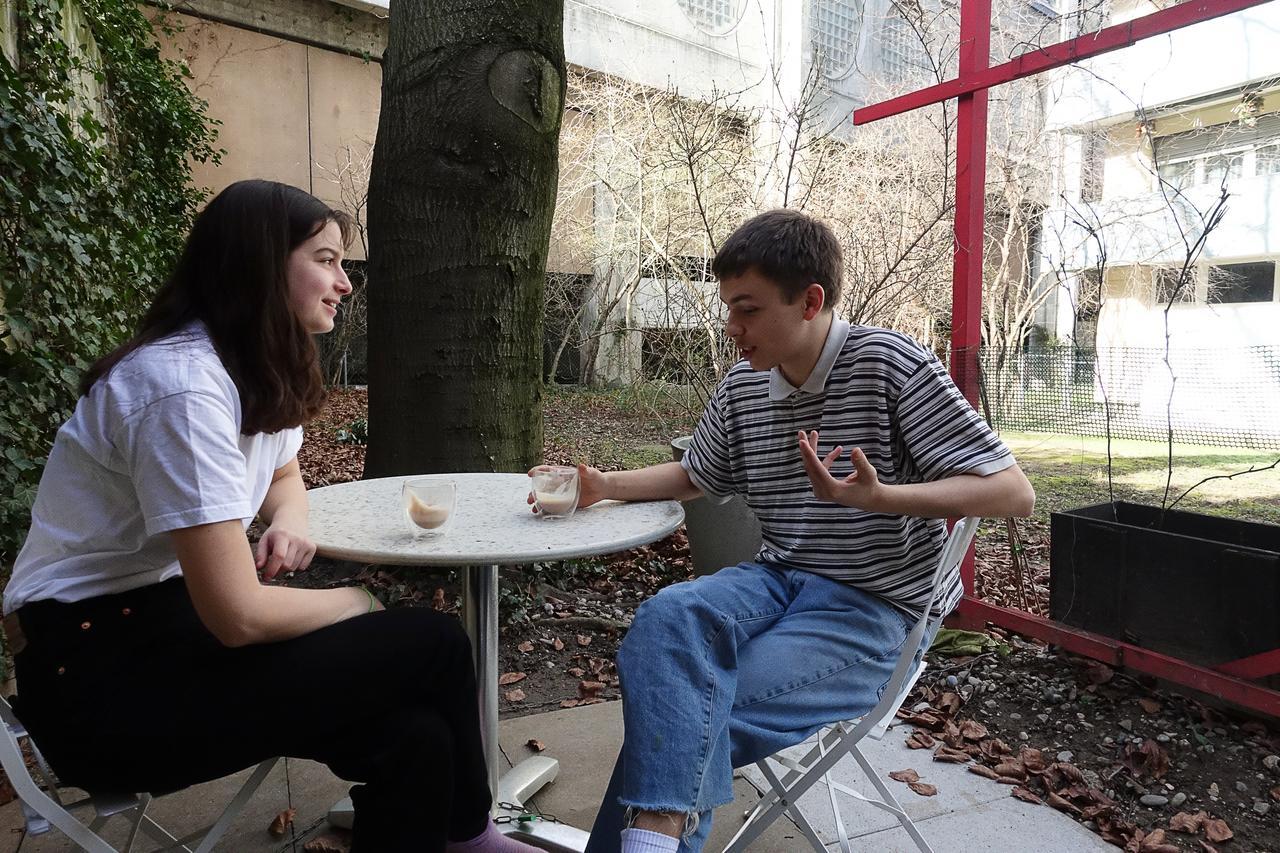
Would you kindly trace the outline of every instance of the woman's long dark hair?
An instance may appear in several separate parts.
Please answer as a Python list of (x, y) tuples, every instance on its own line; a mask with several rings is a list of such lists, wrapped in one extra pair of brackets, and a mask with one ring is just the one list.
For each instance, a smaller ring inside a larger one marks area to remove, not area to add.
[(85, 395), (126, 356), (144, 345), (168, 337), (196, 319), (203, 321), (221, 360), (240, 393), (243, 434), (268, 433), (303, 424), (320, 412), (326, 394), (314, 341), (290, 308), (287, 275), (289, 253), (333, 221), (340, 227), (344, 244), (349, 246), (353, 224), (348, 214), (331, 208), (304, 191), (278, 182), (250, 180), (233, 183), (216, 196), (198, 215), (174, 271), (157, 292), (134, 337), (92, 364), (81, 381), (80, 394)]

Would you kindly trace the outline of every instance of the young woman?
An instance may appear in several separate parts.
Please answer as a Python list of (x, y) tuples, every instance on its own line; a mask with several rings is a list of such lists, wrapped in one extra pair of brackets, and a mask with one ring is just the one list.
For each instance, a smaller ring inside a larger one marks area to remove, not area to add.
[[(3, 597), (20, 686), (18, 712), (63, 781), (88, 789), (164, 791), (223, 776), (278, 754), (317, 760), (356, 783), (353, 850), (362, 853), (534, 850), (500, 835), (491, 822), (470, 645), (457, 620), (424, 609), (385, 611), (369, 591), (356, 587), (315, 591), (263, 585), (258, 578), (307, 568), (316, 549), (307, 537), (307, 500), (296, 456), (305, 423), (320, 410), (325, 394), (312, 335), (331, 331), (340, 301), (352, 288), (340, 264), (352, 229), (349, 218), (299, 189), (267, 181), (244, 181), (224, 189), (199, 215), (172, 277), (160, 288), (135, 337), (89, 367), (75, 412), (57, 434), (32, 511), (32, 526)], [(255, 514), (268, 525), (255, 551), (244, 534)]]

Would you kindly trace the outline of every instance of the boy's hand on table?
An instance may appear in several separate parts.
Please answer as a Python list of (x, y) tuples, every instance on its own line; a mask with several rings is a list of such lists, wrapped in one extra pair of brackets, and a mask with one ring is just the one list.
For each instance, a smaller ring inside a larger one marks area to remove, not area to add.
[(854, 448), (848, 453), (855, 472), (839, 480), (830, 471), (831, 467), (842, 455), (844, 447), (838, 446), (820, 459), (817, 454), (819, 433), (798, 431), (798, 444), (806, 472), (813, 486), (815, 496), (822, 500), (860, 509), (874, 511), (884, 487), (879, 483), (877, 473), (860, 448)]
[[(579, 477), (579, 499), (577, 508), (581, 509), (607, 498), (607, 474), (589, 465), (580, 462), (577, 466)], [(527, 502), (531, 507), (532, 512), (537, 513), (538, 509), (535, 502), (535, 497), (531, 489), (527, 497)], [(527, 472), (532, 476), (539, 465)]]

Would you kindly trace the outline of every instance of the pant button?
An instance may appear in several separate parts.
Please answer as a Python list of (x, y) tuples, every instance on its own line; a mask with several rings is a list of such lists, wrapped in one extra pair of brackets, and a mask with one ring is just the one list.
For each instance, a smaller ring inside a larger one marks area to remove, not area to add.
[(81, 623), (80, 628), (83, 630), (88, 630), (91, 626), (91, 622), (87, 621)]

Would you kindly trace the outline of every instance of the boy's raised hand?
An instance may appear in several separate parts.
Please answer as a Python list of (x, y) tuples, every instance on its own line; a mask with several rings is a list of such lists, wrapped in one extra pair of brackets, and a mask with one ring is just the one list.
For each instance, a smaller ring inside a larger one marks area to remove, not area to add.
[[(606, 498), (605, 487), (605, 473), (591, 466), (578, 462), (579, 484), (580, 489), (578, 507), (582, 509)], [(527, 497), (527, 502), (534, 513), (538, 512), (533, 492), (531, 490)], [(527, 472), (532, 476), (536, 467)]]
[(843, 446), (837, 446), (824, 457), (820, 459), (817, 454), (819, 432), (798, 431), (798, 444), (806, 472), (812, 484), (815, 495), (822, 500), (864, 510), (874, 510), (879, 492), (882, 488), (876, 471), (860, 448), (853, 448), (849, 454), (855, 472), (842, 479), (838, 479), (832, 475), (830, 469), (843, 453)]

